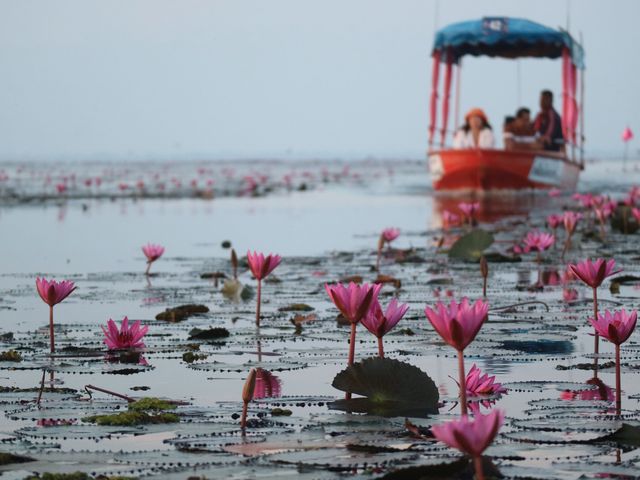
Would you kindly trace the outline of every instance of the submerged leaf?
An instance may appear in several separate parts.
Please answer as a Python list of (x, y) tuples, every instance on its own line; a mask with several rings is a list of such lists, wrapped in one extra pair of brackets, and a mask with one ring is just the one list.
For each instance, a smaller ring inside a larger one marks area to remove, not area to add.
[(211, 340), (223, 338), (230, 336), (230, 332), (226, 328), (220, 327), (210, 327), (209, 329), (205, 329), (193, 328), (189, 333), (189, 339), (206, 340)]
[(176, 307), (167, 309), (155, 316), (156, 320), (161, 320), (171, 322), (180, 322), (195, 314), (208, 313), (210, 309), (204, 305), (187, 304), (189, 305), (183, 305)]

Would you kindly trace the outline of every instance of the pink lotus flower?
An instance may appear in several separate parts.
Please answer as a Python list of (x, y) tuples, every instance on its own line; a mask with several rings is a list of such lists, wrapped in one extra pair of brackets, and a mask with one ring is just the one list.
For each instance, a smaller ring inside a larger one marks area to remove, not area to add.
[(487, 318), (488, 310), (488, 304), (481, 300), (477, 300), (474, 305), (470, 304), (468, 298), (464, 297), (459, 304), (452, 300), (448, 309), (441, 301), (437, 303), (434, 310), (428, 307), (425, 310), (425, 314), (432, 325), (445, 342), (457, 350), (462, 351), (474, 340), (482, 325)]
[(77, 288), (72, 281), (66, 281), (66, 280), (58, 282), (54, 280), (47, 280), (43, 278), (36, 277), (36, 283), (37, 291), (44, 302), (46, 303), (51, 307), (61, 302)]
[(640, 209), (633, 207), (632, 210), (632, 214), (636, 221), (640, 223)]
[(564, 288), (562, 294), (563, 292), (563, 300), (568, 303), (577, 300), (579, 296), (577, 290), (573, 288)]
[(101, 326), (105, 336), (104, 342), (109, 350), (140, 348), (146, 347), (142, 340), (148, 330), (148, 326), (141, 327), (141, 323), (139, 320), (134, 322), (130, 327), (128, 317), (125, 316), (119, 329), (115, 322), (110, 318), (107, 324), (108, 330)]
[(325, 284), (325, 290), (342, 315), (352, 323), (356, 324), (362, 320), (368, 312), (371, 306), (377, 299), (378, 294), (382, 286), (381, 284), (376, 284), (370, 285), (365, 283), (360, 286), (352, 282), (346, 287), (341, 284), (335, 284), (333, 285)]
[(605, 278), (620, 272), (623, 269), (615, 270), (615, 260), (613, 259), (607, 261), (603, 259), (598, 259), (593, 262), (589, 259), (577, 264), (570, 264), (569, 266), (574, 274), (589, 286), (595, 289), (601, 285)]
[(400, 234), (400, 230), (397, 228), (387, 228), (382, 231), (382, 237), (384, 238), (385, 242), (389, 243), (396, 239)]
[(64, 281), (58, 282), (54, 280), (47, 280), (43, 278), (36, 277), (36, 284), (37, 290), (42, 300), (49, 305), (49, 323), (50, 345), (50, 352), (55, 353), (55, 337), (54, 332), (53, 309), (54, 305), (60, 303), (76, 289), (74, 283), (70, 281)]
[(373, 304), (366, 315), (361, 322), (372, 334), (379, 338), (383, 337), (396, 325), (409, 309), (409, 306), (405, 304), (398, 305), (398, 300), (393, 297), (384, 313), (377, 299)]
[(261, 288), (262, 280), (265, 278), (281, 263), (282, 259), (279, 255), (268, 254), (266, 257), (261, 253), (247, 251), (247, 258), (249, 266), (252, 273), (257, 280), (258, 284), (257, 295), (256, 320), (256, 325), (260, 327), (261, 292)]
[(564, 218), (563, 215), (556, 214), (552, 214), (547, 217), (547, 224), (550, 228), (554, 230), (563, 223)]
[(579, 193), (575, 193), (572, 197), (572, 198), (580, 203), (584, 208), (588, 208), (591, 206), (593, 199), (593, 195), (589, 193), (583, 194)]
[(399, 322), (409, 309), (407, 304), (398, 305), (398, 299), (393, 298), (384, 313), (379, 303), (376, 299), (361, 322), (371, 333), (377, 337), (378, 341), (379, 356), (384, 357), (383, 343), (382, 338)]
[(445, 229), (459, 224), (460, 220), (460, 216), (447, 210), (444, 210), (442, 215), (443, 221), (443, 226)]
[(632, 186), (628, 193), (628, 198), (632, 199), (631, 200), (631, 203), (635, 203), (636, 199), (640, 198), (640, 186)]
[(622, 310), (612, 313), (606, 310), (604, 315), (598, 315), (594, 318), (589, 319), (596, 332), (596, 336), (601, 335), (615, 345), (616, 371), (616, 405), (617, 415), (620, 415), (621, 409), (621, 398), (622, 393), (621, 386), (621, 375), (620, 344), (626, 342), (635, 329), (637, 320), (637, 311), (635, 310), (628, 314), (623, 308)]
[(147, 259), (147, 267), (144, 275), (149, 275), (150, 268), (152, 263), (154, 262), (162, 256), (165, 250), (163, 246), (151, 244), (150, 243), (142, 247), (142, 250)]
[(465, 296), (459, 305), (453, 300), (448, 308), (441, 302), (436, 303), (436, 311), (426, 306), (425, 313), (432, 325), (442, 338), (446, 342), (457, 350), (458, 360), (460, 403), (462, 416), (467, 414), (466, 386), (466, 379), (464, 369), (464, 350), (474, 339), (488, 315), (488, 304), (478, 299), (472, 307)]
[(472, 396), (485, 395), (496, 395), (506, 393), (508, 390), (499, 383), (495, 382), (495, 376), (490, 377), (487, 373), (483, 374), (481, 371), (474, 363), (466, 377), (466, 386), (467, 394)]
[(282, 259), (279, 255), (274, 255), (270, 254), (265, 257), (262, 253), (253, 252), (247, 251), (247, 258), (249, 267), (254, 277), (259, 281), (265, 278), (281, 263)]
[(617, 206), (615, 202), (605, 201), (592, 207), (600, 223), (604, 223), (606, 219), (610, 217), (613, 211)]
[(534, 250), (534, 251), (541, 252), (546, 250), (555, 243), (555, 237), (552, 235), (547, 233), (543, 233), (535, 231), (532, 231), (527, 234), (523, 240), (524, 244), (524, 251), (527, 252)]
[(467, 203), (469, 202), (462, 202), (458, 204), (458, 208), (462, 211), (465, 217), (469, 223), (472, 223), (478, 210), (480, 205), (479, 202)]
[(350, 338), (348, 364), (352, 365), (354, 361), (355, 351), (355, 346), (356, 326), (367, 314), (370, 308), (377, 300), (378, 295), (382, 285), (378, 284), (371, 285), (367, 284), (358, 285), (352, 282), (346, 287), (341, 284), (337, 284), (333, 285), (325, 284), (325, 290), (335, 305), (344, 317), (351, 322), (351, 333)]
[(578, 213), (570, 211), (564, 212), (563, 220), (564, 226), (566, 231), (569, 236), (573, 234), (575, 230), (577, 223), (582, 216)]
[(623, 131), (621, 135), (621, 138), (625, 143), (629, 141), (634, 138), (634, 136), (632, 130), (627, 125)]
[(597, 333), (605, 338), (615, 345), (619, 345), (625, 342), (629, 337), (635, 328), (637, 319), (637, 311), (635, 310), (628, 313), (624, 309), (612, 313), (606, 309), (604, 315), (599, 314), (597, 320), (591, 317), (589, 320)]
[(477, 479), (483, 479), (482, 462), (481, 456), (493, 441), (504, 421), (504, 413), (500, 410), (492, 410), (488, 415), (477, 415), (472, 419), (464, 416), (458, 420), (451, 421), (443, 424), (433, 426), (431, 430), (435, 438), (452, 448), (454, 448), (470, 456), (474, 459), (474, 463)]

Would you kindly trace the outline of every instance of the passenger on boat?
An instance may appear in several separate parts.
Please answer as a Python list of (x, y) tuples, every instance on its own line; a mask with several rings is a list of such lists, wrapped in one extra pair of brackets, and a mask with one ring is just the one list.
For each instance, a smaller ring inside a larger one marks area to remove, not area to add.
[(513, 132), (513, 124), (515, 120), (515, 116), (506, 116), (504, 121), (503, 128), (503, 139), (504, 149), (508, 150), (512, 149), (514, 133)]
[(482, 109), (474, 108), (467, 113), (465, 117), (465, 123), (456, 133), (453, 140), (453, 149), (493, 148), (495, 143), (493, 132), (485, 114)]
[(515, 120), (509, 127), (509, 135), (505, 135), (505, 149), (510, 150), (537, 150), (542, 149), (542, 143), (535, 135), (535, 130), (530, 118), (530, 111), (527, 107), (522, 107), (517, 110)]
[(540, 98), (540, 106), (541, 110), (536, 117), (534, 124), (534, 131), (538, 134), (544, 150), (553, 151), (564, 151), (564, 139), (562, 131), (561, 118), (553, 107), (553, 93), (548, 90), (542, 90)]

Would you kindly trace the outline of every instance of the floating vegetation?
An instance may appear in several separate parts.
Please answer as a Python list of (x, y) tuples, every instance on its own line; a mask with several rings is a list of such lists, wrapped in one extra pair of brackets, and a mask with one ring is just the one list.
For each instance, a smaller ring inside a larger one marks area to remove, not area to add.
[(176, 423), (180, 421), (180, 417), (173, 413), (165, 412), (168, 410), (174, 410), (176, 405), (157, 398), (146, 397), (131, 403), (128, 406), (128, 411), (111, 414), (94, 415), (83, 418), (83, 421), (96, 424), (102, 426), (130, 426), (152, 424)]
[(208, 313), (210, 309), (204, 305), (189, 304), (167, 309), (155, 316), (156, 320), (161, 320), (169, 322), (181, 322), (194, 315)]
[(22, 356), (18, 351), (14, 350), (9, 350), (0, 353), (0, 361), (17, 362), (21, 362), (22, 360)]

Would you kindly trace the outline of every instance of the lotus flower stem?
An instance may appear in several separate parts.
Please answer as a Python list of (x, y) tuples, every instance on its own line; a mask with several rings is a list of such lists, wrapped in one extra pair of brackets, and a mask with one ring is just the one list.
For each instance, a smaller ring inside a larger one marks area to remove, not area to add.
[(459, 379), (460, 397), (461, 413), (463, 416), (467, 416), (467, 409), (466, 386), (466, 378), (464, 366), (464, 355), (462, 350), (458, 350), (458, 361)]
[(256, 324), (259, 328), (260, 326), (260, 318), (261, 298), (261, 279), (258, 279), (257, 296), (256, 318)]
[(126, 395), (115, 392), (99, 387), (94, 386), (89, 384), (84, 387), (90, 398), (92, 398), (91, 390), (99, 391), (103, 393), (117, 397), (127, 401), (127, 402), (131, 403), (136, 401), (135, 399)]
[(480, 456), (474, 456), (473, 461), (475, 469), (475, 476), (476, 480), (483, 480), (485, 479), (483, 470), (483, 466), (482, 457)]
[(481, 274), (483, 278), (483, 296), (485, 299), (487, 295), (486, 293), (487, 289), (488, 271), (488, 264), (486, 259), (484, 255), (482, 255), (480, 259), (480, 268)]
[(379, 337), (377, 338), (378, 342), (378, 354), (380, 358), (384, 358), (384, 354), (383, 337)]
[(147, 267), (145, 271), (145, 275), (148, 277), (150, 275), (150, 271), (151, 263), (153, 262), (148, 261), (147, 263)]
[[(598, 376), (598, 365), (599, 343), (599, 335), (597, 331), (595, 331), (594, 340), (594, 377), (597, 378)], [(593, 289), (594, 318), (597, 319), (598, 317), (598, 308), (597, 289), (595, 286)]]
[(620, 350), (620, 345), (616, 344), (615, 348), (616, 362), (616, 415), (619, 416), (621, 415), (621, 402), (622, 398), (621, 381), (621, 373)]
[(349, 366), (353, 365), (355, 356), (355, 347), (356, 333), (357, 323), (355, 323), (351, 322), (351, 331), (350, 336), (349, 347), (348, 366)]
[(36, 403), (39, 408), (40, 404), (44, 388), (45, 377), (46, 373), (46, 369), (43, 369), (42, 375), (39, 392), (37, 398)]
[(571, 238), (572, 234), (571, 233), (567, 233), (567, 237), (566, 238), (561, 256), (561, 259), (564, 260), (565, 254), (571, 246)]
[(246, 423), (248, 411), (248, 402), (243, 402), (243, 405), (241, 419), (241, 429), (244, 431), (246, 428)]
[(377, 250), (376, 271), (376, 272), (380, 273), (380, 265), (382, 252), (385, 242), (384, 234), (381, 234), (378, 241)]
[(50, 352), (53, 354), (55, 351), (55, 344), (54, 331), (53, 310), (53, 305), (50, 305), (49, 320), (50, 345)]

